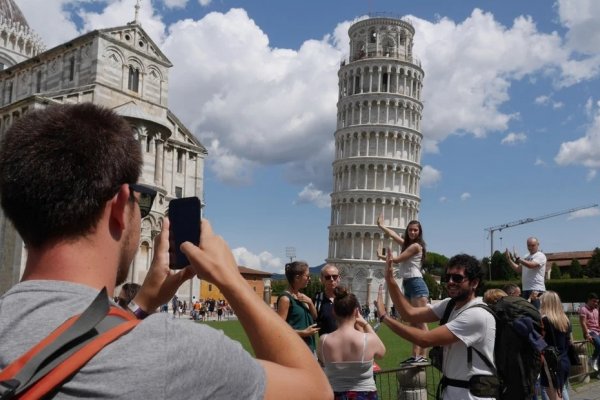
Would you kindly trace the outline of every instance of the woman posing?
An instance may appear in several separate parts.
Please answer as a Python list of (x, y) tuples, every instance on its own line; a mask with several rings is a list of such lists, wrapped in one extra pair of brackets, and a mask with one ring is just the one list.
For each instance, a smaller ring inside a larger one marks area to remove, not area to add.
[[(401, 246), (401, 253), (392, 258), (393, 263), (399, 264), (399, 274), (403, 281), (402, 285), (404, 294), (410, 301), (413, 306), (426, 306), (429, 296), (428, 288), (423, 279), (422, 270), (422, 265), (426, 257), (426, 247), (423, 237), (423, 231), (420, 222), (415, 220), (409, 222), (402, 237), (396, 233), (396, 232), (383, 224), (383, 215), (380, 215), (377, 221), (377, 225), (381, 229), (392, 239)], [(415, 365), (425, 365), (430, 362), (425, 356), (425, 349), (413, 344), (412, 357), (403, 361), (402, 364)], [(424, 323), (415, 323), (411, 326), (427, 331), (429, 327)], [(386, 256), (378, 249), (377, 255), (379, 259), (385, 260)]]
[(373, 366), (374, 358), (380, 358), (384, 356), (386, 351), (384, 344), (374, 331), (370, 324), (365, 321), (361, 314), (359, 304), (354, 294), (348, 293), (344, 287), (336, 287), (333, 310), (337, 321), (338, 328), (333, 332), (320, 337), (318, 354), (320, 360), (324, 366), (324, 370), (334, 391), (335, 400), (345, 400), (349, 399), (364, 400), (378, 399), (373, 373)]
[(547, 400), (558, 399), (562, 393), (562, 400), (569, 400), (568, 390), (567, 386), (570, 367), (571, 366), (567, 351), (568, 347), (571, 342), (571, 334), (572, 328), (569, 319), (565, 313), (560, 299), (557, 293), (553, 291), (546, 291), (540, 296), (541, 302), (540, 311), (542, 318), (544, 329), (544, 338), (548, 345), (557, 347), (559, 353), (558, 368), (556, 375), (552, 380), (553, 386), (553, 391), (550, 386), (550, 382), (546, 374), (544, 369), (542, 369), (541, 380), (541, 384), (543, 388), (542, 395), (542, 399)]
[(277, 313), (295, 330), (311, 349), (315, 353), (316, 349), (314, 336), (318, 331), (317, 325), (313, 323), (317, 315), (317, 311), (311, 299), (299, 291), (307, 286), (310, 280), (310, 276), (308, 264), (303, 261), (296, 261), (285, 265), (285, 274), (288, 281), (288, 288), (277, 298)]

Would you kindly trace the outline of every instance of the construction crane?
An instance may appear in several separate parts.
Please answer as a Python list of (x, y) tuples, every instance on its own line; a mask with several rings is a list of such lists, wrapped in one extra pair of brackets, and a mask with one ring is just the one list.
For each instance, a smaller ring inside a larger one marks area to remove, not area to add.
[(574, 212), (580, 210), (591, 208), (598, 207), (598, 204), (591, 204), (570, 209), (556, 212), (532, 218), (527, 218), (514, 221), (491, 227), (485, 228), (485, 230), (489, 232), (490, 242), (491, 248), (490, 257), (493, 256), (494, 251), (493, 236), (495, 231), (501, 231), (504, 229), (537, 221), (550, 218), (557, 216)]

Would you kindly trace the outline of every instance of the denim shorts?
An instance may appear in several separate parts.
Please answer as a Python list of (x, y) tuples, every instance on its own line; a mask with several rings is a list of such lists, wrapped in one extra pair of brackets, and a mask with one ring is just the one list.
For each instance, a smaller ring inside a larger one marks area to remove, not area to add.
[(424, 281), (422, 277), (414, 277), (412, 278), (403, 279), (403, 284), (404, 294), (407, 298), (411, 299), (415, 298), (424, 297), (429, 298), (429, 293), (428, 288)]

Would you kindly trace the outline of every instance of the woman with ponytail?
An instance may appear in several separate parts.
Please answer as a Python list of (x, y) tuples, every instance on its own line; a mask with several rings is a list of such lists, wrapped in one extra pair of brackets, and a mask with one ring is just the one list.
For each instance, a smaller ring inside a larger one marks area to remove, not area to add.
[(345, 400), (349, 399), (364, 400), (371, 400), (378, 399), (373, 373), (374, 359), (384, 357), (386, 350), (384, 344), (367, 321), (362, 317), (358, 301), (355, 295), (349, 292), (343, 287), (336, 287), (333, 310), (337, 321), (337, 329), (333, 332), (320, 337), (318, 355), (325, 372), (334, 391), (335, 400)]

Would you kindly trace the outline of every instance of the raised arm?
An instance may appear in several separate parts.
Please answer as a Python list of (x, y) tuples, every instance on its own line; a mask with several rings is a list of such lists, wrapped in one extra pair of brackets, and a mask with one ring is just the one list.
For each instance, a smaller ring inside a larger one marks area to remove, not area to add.
[(247, 335), (257, 357), (265, 369), (266, 378), (265, 399), (279, 399), (285, 396), (286, 400), (305, 399), (333, 399), (333, 393), (328, 381), (308, 347), (282, 318), (272, 311), (256, 294), (240, 274), (234, 257), (225, 241), (213, 233), (208, 221), (203, 221), (200, 248), (188, 242), (184, 243), (181, 248), (191, 262), (199, 277), (217, 285), (235, 311)]
[[(420, 307), (416, 307), (410, 304), (407, 298), (402, 293), (398, 284), (394, 278), (392, 264), (392, 257), (388, 254), (386, 260), (385, 278), (388, 288), (389, 293), (393, 303), (403, 319), (409, 322), (434, 322), (440, 320), (428, 306)], [(384, 304), (379, 299), (376, 305), (380, 316), (385, 314)], [(379, 294), (381, 294), (381, 299), (383, 299), (383, 287), (382, 284), (379, 288)]]
[(377, 223), (378, 227), (382, 230), (396, 242), (401, 245), (404, 243), (404, 240), (400, 235), (390, 228), (385, 226), (383, 223), (383, 214), (382, 214), (377, 218)]
[[(509, 251), (508, 248), (505, 251), (505, 257), (510, 267), (518, 273), (522, 273), (522, 269), (520, 265), (514, 261), (513, 260)], [(517, 259), (518, 260), (519, 260), (518, 256)]]

